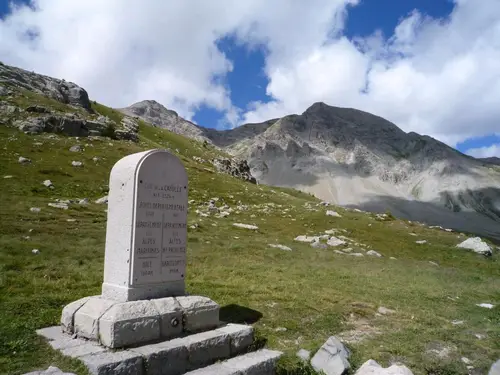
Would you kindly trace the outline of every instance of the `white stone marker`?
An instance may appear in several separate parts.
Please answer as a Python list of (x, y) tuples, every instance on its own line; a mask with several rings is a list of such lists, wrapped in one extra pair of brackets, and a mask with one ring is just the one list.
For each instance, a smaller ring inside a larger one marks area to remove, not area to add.
[(186, 248), (187, 232), (188, 182), (187, 174), (180, 160), (175, 156), (164, 150), (151, 150), (126, 156), (115, 164), (110, 175), (104, 273), (104, 282), (102, 286), (102, 297), (123, 302), (128, 301), (185, 295)]

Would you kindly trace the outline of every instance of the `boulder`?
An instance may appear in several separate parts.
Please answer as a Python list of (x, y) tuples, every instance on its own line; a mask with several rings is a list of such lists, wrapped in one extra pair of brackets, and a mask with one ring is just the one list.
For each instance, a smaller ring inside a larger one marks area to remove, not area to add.
[(348, 349), (335, 337), (331, 336), (316, 353), (311, 360), (311, 364), (314, 369), (319, 372), (322, 371), (327, 375), (343, 375), (350, 367), (348, 360), (350, 353)]
[(492, 254), (492, 250), (490, 246), (479, 237), (472, 237), (474, 238), (469, 238), (466, 240), (457, 245), (456, 247), (471, 250), (479, 254), (481, 254), (487, 256), (491, 256)]

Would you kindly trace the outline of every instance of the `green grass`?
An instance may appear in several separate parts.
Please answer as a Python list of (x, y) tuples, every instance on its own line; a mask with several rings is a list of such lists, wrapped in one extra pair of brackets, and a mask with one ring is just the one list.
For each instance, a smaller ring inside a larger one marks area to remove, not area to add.
[[(188, 232), (187, 289), (189, 293), (209, 296), (222, 306), (222, 315), (233, 321), (249, 320), (241, 308), (251, 309), (258, 337), (270, 348), (286, 351), (286, 355), (280, 362), (280, 374), (313, 373), (294, 357), (298, 348), (316, 350), (329, 336), (356, 329), (362, 319), (381, 333), (349, 346), (353, 353), (351, 364), (356, 368), (371, 357), (386, 366), (393, 360), (401, 360), (416, 374), (468, 374), (459, 357), (469, 357), (480, 373), (486, 373), (492, 362), (500, 357), (500, 263), (496, 256), (489, 259), (453, 247), (466, 237), (399, 220), (377, 221), (373, 215), (336, 209), (343, 218), (329, 217), (314, 197), (297, 191), (250, 184), (214, 171), (211, 164), (194, 162), (193, 155), (208, 159), (222, 155), (218, 151), (178, 135), (141, 123), (139, 143), (110, 140), (92, 141), (44, 134), (31, 137), (9, 128), (0, 129), (0, 374), (19, 374), (53, 365), (78, 374), (86, 374), (81, 364), (61, 356), (36, 336), (35, 329), (58, 324), (62, 308), (68, 303), (84, 296), (99, 294), (102, 281), (106, 215), (103, 205), (71, 206), (67, 211), (46, 206), (55, 199), (98, 198), (106, 194), (110, 169), (117, 160), (128, 154), (151, 148), (168, 148), (183, 161), (189, 176), (189, 223), (199, 223), (199, 228)], [(293, 240), (297, 235), (318, 234), (333, 228), (346, 231), (338, 233), (356, 241), (355, 249), (365, 246), (383, 254), (384, 258), (356, 257), (335, 254), (332, 249), (317, 249)], [(212, 197), (218, 197), (220, 205), (227, 204), (235, 210), (226, 218), (202, 218), (194, 212)], [(457, 347), (448, 359), (438, 360), (425, 353), (433, 344)], [(257, 232), (232, 227), (234, 222), (259, 225)], [(379, 316), (375, 314), (379, 305), (396, 310), (394, 315)], [(293, 247), (291, 253), (268, 247), (271, 242)], [(79, 142), (85, 147), (82, 153), (69, 153), (69, 148)], [(496, 307), (490, 310), (474, 306), (483, 302), (494, 303)], [(18, 156), (30, 157), (32, 164), (19, 165)], [(84, 168), (72, 168), (71, 160), (84, 161)], [(56, 188), (50, 190), (41, 184), (49, 178)], [(452, 326), (451, 320), (465, 320), (463, 325)], [(30, 213), (30, 207), (41, 207), (41, 213)], [(417, 239), (427, 239), (428, 245), (415, 244)], [(248, 209), (235, 212), (240, 204), (247, 205)], [(40, 250), (39, 256), (30, 253), (35, 247)], [(473, 334), (484, 334), (485, 339), (477, 339)], [(275, 331), (284, 326), (286, 331)]]

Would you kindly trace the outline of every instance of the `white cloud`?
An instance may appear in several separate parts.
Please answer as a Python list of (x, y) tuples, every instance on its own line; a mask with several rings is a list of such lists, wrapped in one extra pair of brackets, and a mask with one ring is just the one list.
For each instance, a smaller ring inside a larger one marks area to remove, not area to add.
[[(260, 121), (291, 113), (300, 113), (316, 101), (362, 109), (387, 118), (405, 130), (431, 135), (452, 145), (465, 139), (498, 132), (500, 113), (500, 76), (498, 69), (500, 58), (500, 2), (496, 0), (455, 0), (455, 9), (447, 20), (434, 20), (415, 11), (402, 20), (387, 40), (379, 32), (365, 38), (350, 40), (341, 35), (349, 5), (356, 5), (359, 0), (278, 0), (271, 2), (263, 0), (162, 1), (150, 0), (38, 0), (36, 12), (25, 7), (16, 9), (12, 15), (0, 21), (0, 59), (10, 64), (73, 81), (85, 87), (93, 98), (113, 106), (125, 106), (139, 100), (154, 99), (190, 119), (201, 105), (224, 111), (226, 115), (220, 126), (228, 127), (242, 121)], [(249, 108), (235, 108), (230, 101), (229, 89), (213, 77), (223, 76), (233, 69), (232, 63), (217, 48), (216, 41), (226, 35), (235, 35), (238, 41), (249, 46), (264, 45), (267, 51), (265, 71), (270, 81), (265, 91), (275, 100), (270, 103), (249, 103)], [(39, 37), (30, 38), (27, 30)]]
[(492, 144), (494, 145), (484, 147), (468, 149), (466, 152), (466, 154), (470, 155), (477, 158), (498, 157), (500, 158), (500, 143), (498, 144)]
[[(0, 23), (0, 59), (6, 63), (75, 82), (86, 88), (92, 98), (116, 107), (123, 107), (143, 99), (154, 99), (190, 119), (201, 105), (227, 112), (226, 123), (237, 123), (239, 110), (230, 103), (228, 88), (213, 79), (231, 72), (232, 64), (217, 48), (216, 41), (223, 36), (235, 33), (242, 40), (249, 43), (267, 40), (273, 49), (276, 42), (280, 47), (290, 38), (295, 39), (294, 48), (287, 48), (284, 52), (290, 56), (306, 52), (308, 47), (330, 29), (338, 11), (342, 11), (346, 0), (315, 0), (310, 4), (299, 1), (277, 0), (270, 6), (266, 0), (238, 1), (214, 0), (210, 1), (102, 0), (39, 0), (33, 2), (34, 8), (18, 7)], [(293, 21), (299, 19), (314, 26), (304, 31)], [(27, 38), (27, 31), (38, 34), (37, 38)]]

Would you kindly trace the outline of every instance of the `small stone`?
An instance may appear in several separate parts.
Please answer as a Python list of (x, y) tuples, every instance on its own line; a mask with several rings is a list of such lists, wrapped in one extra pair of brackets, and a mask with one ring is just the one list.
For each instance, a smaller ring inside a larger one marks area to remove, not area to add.
[(107, 195), (105, 196), (100, 198), (95, 201), (96, 204), (107, 204), (108, 202), (108, 197)]
[(297, 236), (294, 240), (300, 242), (304, 242), (308, 243), (317, 242), (319, 241), (319, 237), (315, 236), (311, 236), (299, 235), (301, 236)]
[(88, 198), (84, 198), (80, 200), (79, 200), (78, 204), (81, 205), (85, 205), (89, 204), (89, 200)]
[(257, 230), (258, 228), (257, 226), (253, 225), (238, 223), (233, 223), (233, 226), (240, 228), (248, 229), (253, 230)]
[(98, 157), (94, 157), (91, 159), (95, 162), (98, 162), (100, 159)]
[(18, 160), (19, 163), (24, 164), (31, 163), (31, 160), (27, 158), (20, 156)]
[(464, 364), (469, 365), (473, 362), (472, 361), (466, 357), (461, 357), (461, 360)]
[(339, 217), (337, 218), (343, 217), (335, 211), (329, 210), (327, 212), (326, 210), (326, 215), (328, 216), (337, 217)]
[(425, 244), (428, 242), (425, 240), (419, 240), (414, 242), (418, 243), (416, 244)]
[(398, 259), (394, 257), (390, 257), (391, 260), (396, 260)]
[(285, 251), (291, 251), (293, 250), (289, 247), (284, 245), (278, 244), (269, 244), (267, 245), (273, 248), (277, 248)]
[(81, 152), (82, 150), (82, 146), (77, 144), (78, 145), (75, 145), (71, 147), (70, 147), (69, 151), (72, 152)]
[(65, 221), (70, 222), (76, 222), (76, 219), (68, 219)]
[(327, 245), (334, 247), (346, 244), (346, 242), (336, 237), (332, 236), (332, 238), (331, 236), (327, 242)]
[(464, 321), (460, 320), (455, 320), (451, 321), (451, 324), (454, 325), (463, 325), (464, 323)]
[(41, 183), (45, 186), (51, 188), (49, 187), (53, 187), (53, 185), (51, 181), (52, 180), (46, 180)]
[(365, 256), (361, 253), (346, 253), (346, 255), (348, 255), (357, 257), (361, 257)]
[(6, 175), (2, 178), (6, 179), (10, 179), (14, 177), (11, 175)]
[(32, 252), (33, 254), (38, 255), (40, 253), (39, 249), (33, 249)]
[(55, 208), (57, 208), (67, 210), (69, 208), (67, 203), (63, 203), (59, 202), (57, 203), (48, 203), (48, 206)]
[(377, 311), (379, 314), (383, 315), (387, 315), (395, 313), (395, 310), (392, 310), (382, 306), (380, 306)]
[(310, 351), (304, 349), (300, 349), (296, 354), (297, 356), (305, 362), (307, 362), (309, 359), (311, 354)]
[(37, 213), (41, 212), (41, 208), (37, 207), (31, 207), (30, 210), (30, 212)]
[(495, 306), (489, 303), (482, 303), (480, 304), (476, 304), (476, 306), (486, 308), (491, 309)]
[(83, 166), (83, 162), (79, 161), (72, 161), (71, 165), (75, 167), (81, 167)]
[(276, 329), (275, 327), (275, 332), (286, 332), (287, 330), (287, 328), (283, 327), (277, 327)]
[(311, 247), (321, 249), (326, 249), (327, 247), (327, 245), (318, 241), (315, 241), (311, 243)]
[(383, 256), (379, 253), (373, 250), (368, 250), (366, 254), (372, 256), (381, 257)]
[(430, 264), (435, 266), (439, 266), (439, 264), (435, 262), (431, 261), (429, 261)]

